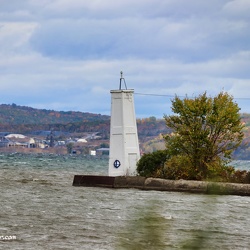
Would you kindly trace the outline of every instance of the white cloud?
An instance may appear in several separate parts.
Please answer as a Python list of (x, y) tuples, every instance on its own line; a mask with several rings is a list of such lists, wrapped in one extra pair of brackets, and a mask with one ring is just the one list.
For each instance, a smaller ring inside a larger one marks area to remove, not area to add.
[(0, 22), (0, 30), (1, 34), (0, 39), (0, 53), (3, 54), (10, 54), (14, 56), (15, 58), (15, 54), (22, 53), (25, 48), (26, 48), (25, 54), (26, 53), (30, 53), (27, 51), (27, 45), (31, 36), (33, 32), (36, 27), (35, 23), (13, 22)]
[(223, 10), (224, 13), (234, 18), (244, 19), (248, 19), (249, 20), (250, 5), (250, 1), (248, 0), (232, 0), (234, 1), (229, 1), (224, 5)]
[[(126, 0), (117, 1), (113, 0), (102, 1), (98, 0), (87, 1), (77, 0), (24, 0), (0, 1), (1, 6), (0, 15), (0, 90), (3, 94), (2, 103), (15, 103), (28, 106), (60, 110), (77, 110), (89, 112), (109, 114), (110, 104), (110, 89), (118, 88), (119, 84), (120, 71), (123, 70), (128, 88), (133, 88), (138, 93), (167, 95), (161, 96), (135, 95), (136, 109), (138, 116), (156, 116), (161, 117), (170, 110), (170, 97), (176, 94), (192, 96), (207, 91), (209, 95), (214, 95), (223, 90), (227, 91), (236, 97), (247, 97), (250, 75), (249, 70), (250, 64), (249, 1), (245, 0), (230, 1), (224, 0), (199, 1), (195, 0)], [(239, 99), (245, 109), (250, 105)]]

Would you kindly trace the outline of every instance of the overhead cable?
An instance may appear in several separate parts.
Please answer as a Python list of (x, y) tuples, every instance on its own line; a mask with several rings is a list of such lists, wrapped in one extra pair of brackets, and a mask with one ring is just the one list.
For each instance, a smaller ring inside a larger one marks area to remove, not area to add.
[[(172, 95), (162, 94), (146, 93), (140, 93), (136, 92), (133, 94), (138, 95), (150, 96), (163, 97), (176, 97), (174, 96), (183, 97), (188, 97), (186, 96)], [(248, 100), (250, 100), (250, 97), (233, 97), (233, 99)]]

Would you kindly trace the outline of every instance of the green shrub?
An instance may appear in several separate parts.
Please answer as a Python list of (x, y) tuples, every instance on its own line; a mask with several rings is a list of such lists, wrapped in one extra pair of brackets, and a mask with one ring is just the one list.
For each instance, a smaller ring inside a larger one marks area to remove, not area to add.
[(245, 170), (236, 170), (230, 177), (230, 182), (239, 183), (245, 183), (250, 184), (250, 172)]
[(163, 177), (167, 179), (178, 180), (178, 179), (193, 180), (199, 180), (202, 178), (201, 177), (198, 170), (193, 167), (188, 157), (183, 156), (179, 155), (175, 155), (177, 156), (173, 156), (165, 162), (163, 172), (164, 173)]
[(177, 180), (179, 179), (192, 180), (213, 181), (228, 182), (235, 171), (234, 167), (226, 166), (219, 158), (215, 161), (205, 164), (205, 169), (199, 169), (198, 167), (194, 167), (188, 157), (183, 155), (177, 155), (173, 156), (167, 160), (164, 166), (164, 178)]
[(205, 168), (202, 170), (197, 167), (194, 167), (188, 157), (183, 155), (177, 155), (170, 157), (168, 150), (160, 150), (152, 153), (148, 153), (143, 155), (137, 164), (137, 171), (140, 176), (148, 177), (161, 178), (176, 180), (180, 179), (191, 180), (213, 181), (218, 182), (248, 183), (250, 183), (250, 172), (245, 170), (235, 170), (234, 167), (225, 165), (224, 162), (219, 159), (205, 164)]
[(164, 165), (166, 161), (169, 157), (167, 150), (159, 150), (152, 153), (148, 153), (143, 155), (140, 159), (137, 164), (137, 172), (138, 172), (140, 176), (149, 177), (162, 177), (161, 174), (161, 173), (163, 170)]
[(220, 159), (217, 159), (217, 160), (208, 164), (207, 165), (207, 175), (205, 179), (204, 177), (204, 180), (220, 182), (228, 182), (235, 171), (234, 167), (225, 165)]

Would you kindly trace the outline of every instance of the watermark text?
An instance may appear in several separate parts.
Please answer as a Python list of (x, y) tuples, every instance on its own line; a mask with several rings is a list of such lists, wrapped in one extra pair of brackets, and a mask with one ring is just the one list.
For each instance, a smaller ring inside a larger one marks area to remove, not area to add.
[(0, 241), (6, 241), (15, 240), (18, 238), (14, 235), (5, 235), (7, 236), (0, 235)]

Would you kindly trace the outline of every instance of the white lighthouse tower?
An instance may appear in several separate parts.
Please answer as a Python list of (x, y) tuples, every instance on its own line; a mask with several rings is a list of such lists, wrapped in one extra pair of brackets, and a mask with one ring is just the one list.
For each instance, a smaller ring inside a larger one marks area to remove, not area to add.
[[(136, 175), (136, 164), (140, 157), (138, 137), (134, 104), (134, 89), (127, 89), (126, 83), (123, 77), (123, 72), (121, 72), (120, 85), (119, 90), (111, 90), (111, 113), (110, 136), (110, 142), (109, 165), (109, 176), (131, 176)], [(122, 89), (122, 80), (124, 83), (126, 89)]]

